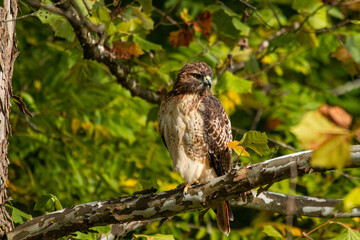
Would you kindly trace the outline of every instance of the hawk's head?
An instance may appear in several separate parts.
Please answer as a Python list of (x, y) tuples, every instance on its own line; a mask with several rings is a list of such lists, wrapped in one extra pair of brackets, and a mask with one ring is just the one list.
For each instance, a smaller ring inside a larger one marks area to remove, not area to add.
[(205, 63), (200, 61), (196, 61), (191, 63), (186, 64), (179, 72), (176, 83), (174, 84), (173, 91), (183, 94), (186, 93), (197, 93), (201, 94), (209, 92), (212, 85), (212, 80), (213, 73), (210, 67)]

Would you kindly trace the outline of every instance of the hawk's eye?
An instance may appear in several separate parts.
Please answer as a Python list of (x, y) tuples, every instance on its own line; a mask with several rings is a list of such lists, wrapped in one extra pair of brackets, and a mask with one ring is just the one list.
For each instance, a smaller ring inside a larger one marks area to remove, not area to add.
[(193, 77), (197, 79), (200, 79), (202, 77), (201, 74), (193, 73), (195, 74), (192, 74)]

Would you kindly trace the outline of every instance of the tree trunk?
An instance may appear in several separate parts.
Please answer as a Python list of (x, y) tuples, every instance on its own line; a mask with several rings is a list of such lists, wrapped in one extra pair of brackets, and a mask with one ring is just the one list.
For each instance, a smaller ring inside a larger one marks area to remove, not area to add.
[(10, 99), (12, 95), (11, 78), (12, 80), (14, 62), (18, 53), (16, 45), (15, 26), (16, 21), (14, 20), (17, 15), (17, 0), (4, 0), (4, 8), (0, 7), (0, 222), (1, 226), (0, 231), (0, 238), (3, 239), (6, 233), (12, 230), (13, 224), (11, 219), (5, 208), (5, 204), (9, 199), (7, 195), (6, 183), (8, 178), (8, 169), (9, 159), (7, 158), (8, 144), (8, 135), (11, 134), (11, 130), (9, 120), (10, 107), (11, 107)]

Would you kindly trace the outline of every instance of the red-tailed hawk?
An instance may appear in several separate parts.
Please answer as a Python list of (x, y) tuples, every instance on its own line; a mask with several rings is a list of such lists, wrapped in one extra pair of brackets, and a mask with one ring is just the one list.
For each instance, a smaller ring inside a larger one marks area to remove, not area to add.
[[(231, 157), (231, 149), (227, 146), (230, 141), (232, 141), (231, 126), (229, 119), (220, 101), (211, 93), (210, 89), (212, 85), (211, 79), (213, 74), (211, 68), (204, 62), (197, 61), (185, 65), (180, 71), (173, 88), (162, 101), (159, 113), (159, 129), (163, 140), (169, 152), (172, 159), (174, 170), (179, 171), (185, 182), (185, 194), (190, 185), (196, 182), (205, 182), (229, 172), (232, 164)], [(233, 218), (228, 202), (222, 202), (213, 207), (217, 214), (217, 221), (219, 229), (228, 236), (230, 231), (229, 220)]]

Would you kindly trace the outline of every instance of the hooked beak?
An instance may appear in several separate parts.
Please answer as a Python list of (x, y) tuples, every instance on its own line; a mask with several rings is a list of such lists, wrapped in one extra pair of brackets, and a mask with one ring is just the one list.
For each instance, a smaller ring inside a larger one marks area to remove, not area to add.
[(212, 85), (212, 81), (210, 76), (206, 76), (204, 79), (204, 84), (208, 86), (209, 86), (210, 89)]

